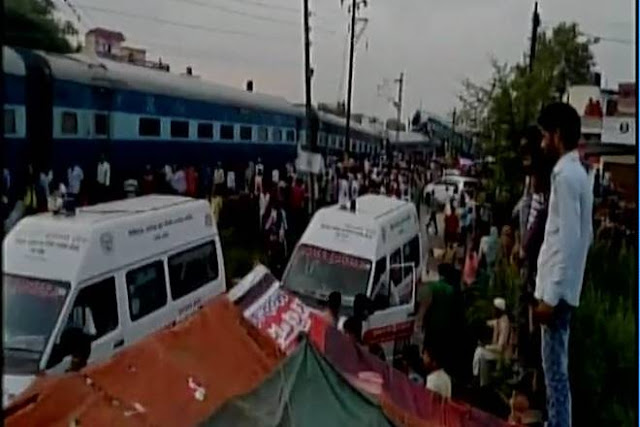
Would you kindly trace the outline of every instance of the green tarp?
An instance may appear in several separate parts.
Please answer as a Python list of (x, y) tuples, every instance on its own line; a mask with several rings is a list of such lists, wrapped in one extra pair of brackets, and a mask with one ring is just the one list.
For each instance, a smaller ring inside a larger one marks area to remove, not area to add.
[(256, 389), (248, 394), (229, 401), (204, 422), (201, 426), (220, 427), (294, 427), (360, 426), (382, 427), (392, 425), (375, 402), (361, 393), (348, 383), (306, 340)]

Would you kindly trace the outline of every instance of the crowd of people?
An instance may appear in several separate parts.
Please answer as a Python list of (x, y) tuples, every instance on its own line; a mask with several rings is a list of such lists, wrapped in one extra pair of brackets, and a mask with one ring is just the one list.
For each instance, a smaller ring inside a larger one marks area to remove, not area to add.
[[(349, 158), (328, 158), (325, 169), (311, 181), (309, 175), (298, 173), (292, 162), (267, 170), (259, 158), (247, 165), (242, 173), (217, 163), (215, 168), (171, 165), (155, 170), (147, 164), (141, 176), (125, 180), (122, 192), (114, 191), (109, 160), (103, 155), (96, 166), (95, 182), (88, 184), (80, 165), (71, 166), (64, 182), (56, 182), (50, 172), (36, 174), (29, 168), (23, 192), (11, 192), (13, 200), (3, 197), (5, 230), (22, 215), (49, 210), (57, 211), (68, 199), (77, 204), (110, 200), (121, 195), (167, 193), (206, 198), (211, 202), (212, 215), (218, 220), (228, 199), (241, 195), (249, 198), (256, 214), (255, 226), (259, 229), (271, 269), (278, 275), (282, 273), (290, 249), (303, 232), (313, 209), (336, 203), (349, 210), (357, 197), (369, 193), (386, 195), (415, 203), (418, 212), (426, 208), (426, 234), (432, 236), (444, 235), (444, 247), (427, 247), (429, 257), (438, 264), (438, 279), (427, 283), (416, 321), (417, 345), (408, 346), (398, 367), (413, 379), (449, 399), (452, 393), (450, 360), (466, 350), (456, 346), (452, 331), (459, 327), (462, 317), (460, 295), (466, 289), (473, 288), (483, 277), (491, 286), (498, 270), (505, 265), (514, 266), (519, 273), (521, 288), (520, 301), (509, 301), (501, 294), (491, 300), (495, 316), (485, 321), (491, 334), (478, 338), (468, 367), (480, 388), (491, 382), (489, 372), (497, 361), (516, 359), (521, 371), (543, 372), (547, 417), (549, 427), (571, 425), (571, 397), (568, 372), (568, 342), (570, 319), (579, 302), (588, 249), (593, 238), (594, 223), (592, 212), (595, 198), (606, 204), (611, 187), (611, 176), (596, 174), (580, 157), (577, 146), (580, 135), (580, 117), (568, 104), (556, 103), (544, 108), (536, 125), (527, 129), (522, 136), (522, 165), (526, 175), (523, 194), (513, 210), (511, 222), (499, 223), (493, 218), (491, 206), (478, 198), (479, 194), (454, 188), (443, 204), (424, 188), (441, 177), (444, 169), (432, 158), (415, 158), (398, 153), (357, 160)], [(356, 341), (361, 342), (363, 324), (370, 312), (365, 295), (356, 296), (351, 315), (340, 325), (341, 295), (333, 292), (326, 303), (326, 318)], [(527, 386), (520, 384), (514, 392), (512, 418), (514, 422), (525, 423), (529, 396), (539, 385), (535, 379)], [(601, 233), (616, 222), (617, 205), (613, 204), (599, 226)], [(5, 189), (12, 188), (11, 175), (4, 169)], [(385, 357), (378, 345), (368, 349), (381, 358)], [(444, 210), (444, 230), (439, 230), (438, 215)], [(22, 207), (9, 209), (11, 202)]]

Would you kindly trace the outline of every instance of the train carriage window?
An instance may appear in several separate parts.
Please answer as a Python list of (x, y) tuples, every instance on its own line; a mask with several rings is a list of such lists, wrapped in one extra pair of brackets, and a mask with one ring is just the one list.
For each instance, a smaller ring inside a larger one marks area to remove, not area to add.
[(287, 142), (295, 142), (296, 140), (296, 135), (295, 130), (291, 130), (291, 129), (286, 131), (286, 138)]
[(197, 137), (200, 139), (213, 139), (214, 132), (212, 123), (198, 123), (197, 132)]
[(170, 132), (171, 138), (189, 138), (189, 121), (183, 120), (171, 120), (170, 127)]
[(215, 243), (209, 242), (168, 257), (168, 264), (172, 299), (176, 300), (219, 278), (219, 271)]
[(76, 135), (78, 132), (78, 118), (77, 113), (68, 111), (62, 112), (61, 129), (61, 133), (65, 135)]
[(326, 144), (327, 135), (324, 133), (320, 133), (319, 136), (319, 140), (318, 144), (320, 147), (324, 147)]
[(221, 125), (220, 128), (220, 139), (225, 140), (233, 140), (234, 138), (234, 126), (232, 125)]
[(276, 128), (274, 129), (272, 134), (274, 143), (275, 142), (281, 142), (282, 140), (282, 130), (278, 128)]
[(328, 135), (327, 141), (327, 145), (329, 148), (333, 148), (334, 146), (334, 136), (332, 135)]
[(158, 137), (161, 135), (161, 124), (160, 119), (155, 118), (151, 118), (141, 117), (139, 120), (138, 132), (139, 136)]
[(94, 113), (94, 131), (95, 135), (100, 136), (104, 136), (108, 135), (109, 122), (107, 113)]
[(253, 127), (249, 126), (240, 126), (240, 140), (245, 141), (249, 141), (253, 140)]
[(14, 109), (6, 108), (4, 110), (4, 135), (11, 135), (16, 133), (16, 113)]
[(258, 130), (258, 141), (263, 142), (268, 142), (269, 140), (269, 135), (268, 128), (266, 127), (259, 127)]
[(155, 261), (151, 263), (131, 270), (126, 273), (126, 280), (129, 305), (130, 317), (133, 322), (149, 314), (166, 305), (167, 301), (167, 294), (163, 263), (162, 261)]

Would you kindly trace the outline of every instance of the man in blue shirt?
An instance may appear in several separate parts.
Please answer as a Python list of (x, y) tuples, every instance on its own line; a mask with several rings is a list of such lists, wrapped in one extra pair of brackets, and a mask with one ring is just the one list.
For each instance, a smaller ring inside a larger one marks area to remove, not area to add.
[(571, 427), (571, 395), (568, 372), (568, 348), (570, 319), (572, 310), (578, 308), (588, 249), (592, 239), (593, 190), (587, 168), (582, 164), (577, 148), (581, 133), (581, 118), (572, 106), (562, 103), (553, 103), (544, 108), (538, 120), (543, 136), (542, 147), (548, 155), (557, 160), (551, 175), (551, 191), (544, 240), (538, 257), (535, 296), (539, 302), (533, 314), (542, 326), (542, 358), (547, 394), (548, 427)]

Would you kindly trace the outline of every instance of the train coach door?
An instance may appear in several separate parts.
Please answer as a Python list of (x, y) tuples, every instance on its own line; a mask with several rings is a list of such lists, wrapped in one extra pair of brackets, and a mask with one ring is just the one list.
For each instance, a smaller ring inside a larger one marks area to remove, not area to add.
[[(46, 59), (36, 53), (20, 49), (18, 51), (24, 61), (26, 69), (25, 107), (26, 115), (26, 135), (27, 143), (25, 160), (29, 158), (35, 172), (46, 170), (52, 167), (51, 162), (53, 151), (53, 85), (51, 69)], [(26, 171), (27, 164), (22, 165)]]
[(113, 133), (113, 122), (112, 118), (113, 102), (113, 88), (103, 85), (93, 87), (92, 94), (94, 109), (92, 113), (91, 121), (92, 137), (99, 141), (97, 145), (98, 151), (97, 156), (103, 153), (109, 156), (112, 147), (111, 141)]

